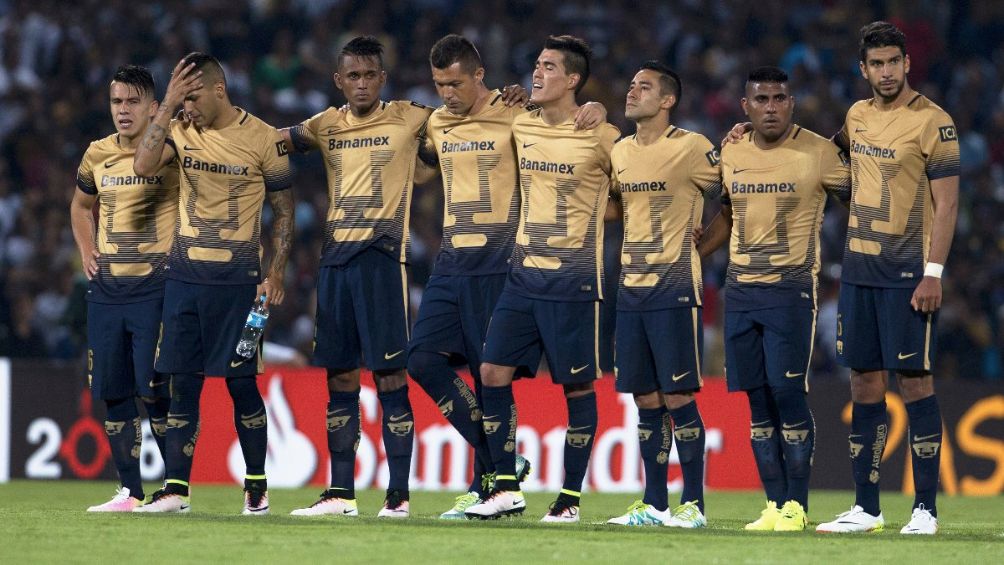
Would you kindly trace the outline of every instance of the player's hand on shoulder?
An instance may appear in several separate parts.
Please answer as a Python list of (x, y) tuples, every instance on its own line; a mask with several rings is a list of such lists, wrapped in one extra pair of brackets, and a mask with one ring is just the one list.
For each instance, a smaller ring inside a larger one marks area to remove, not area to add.
[(266, 308), (272, 305), (281, 305), (284, 299), (285, 294), (284, 289), (284, 282), (281, 277), (270, 275), (264, 279), (262, 283), (257, 286), (257, 296), (265, 295), (265, 304)]
[(501, 100), (507, 107), (520, 106), (525, 106), (529, 100), (529, 94), (523, 86), (515, 84), (505, 86), (501, 90)]
[(741, 141), (744, 135), (752, 130), (752, 126), (751, 122), (742, 122), (734, 125), (732, 129), (726, 134), (721, 143), (722, 148), (729, 143), (737, 143)]
[(581, 105), (576, 112), (575, 119), (575, 130), (590, 130), (595, 128), (606, 122), (607, 110), (601, 103), (592, 101)]
[(925, 276), (915, 290), (911, 299), (911, 305), (915, 311), (923, 313), (932, 313), (940, 309), (942, 298), (942, 284), (940, 278)]

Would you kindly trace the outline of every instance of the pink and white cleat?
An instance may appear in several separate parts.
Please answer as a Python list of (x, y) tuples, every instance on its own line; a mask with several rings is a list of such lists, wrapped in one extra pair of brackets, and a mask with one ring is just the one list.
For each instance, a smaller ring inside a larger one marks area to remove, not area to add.
[(109, 501), (99, 505), (88, 507), (87, 512), (131, 512), (137, 507), (142, 505), (143, 501), (131, 496), (129, 488), (121, 487), (116, 490), (116, 495)]

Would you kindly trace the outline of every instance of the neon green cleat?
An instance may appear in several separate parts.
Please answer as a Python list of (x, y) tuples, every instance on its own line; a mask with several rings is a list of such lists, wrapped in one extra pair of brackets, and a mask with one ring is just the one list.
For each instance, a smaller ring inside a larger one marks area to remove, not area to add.
[(767, 501), (767, 507), (761, 512), (761, 516), (753, 522), (746, 524), (744, 529), (748, 531), (774, 531), (776, 524), (780, 517), (781, 513), (778, 509), (775, 501)]
[(456, 497), (454, 506), (449, 510), (441, 514), (439, 518), (446, 520), (463, 520), (467, 519), (464, 513), (468, 508), (481, 502), (480, 495), (475, 492), (469, 492)]
[(664, 524), (664, 526), (690, 529), (697, 528), (702, 528), (707, 526), (707, 519), (698, 506), (696, 501), (691, 501), (680, 505), (672, 510), (672, 515)]
[(776, 520), (774, 527), (774, 531), (803, 531), (806, 527), (808, 523), (807, 516), (801, 504), (793, 500), (789, 500), (783, 506)]
[(663, 525), (670, 519), (671, 514), (668, 510), (662, 511), (658, 511), (655, 507), (640, 500), (633, 503), (625, 514), (608, 520), (606, 524), (630, 526), (647, 526), (651, 525), (656, 526)]

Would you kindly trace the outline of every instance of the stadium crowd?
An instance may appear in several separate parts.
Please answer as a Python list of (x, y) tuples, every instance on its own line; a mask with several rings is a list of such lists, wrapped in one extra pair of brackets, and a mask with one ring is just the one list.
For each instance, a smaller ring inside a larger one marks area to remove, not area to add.
[[(68, 219), (76, 168), (89, 141), (110, 134), (107, 85), (117, 65), (133, 63), (150, 67), (161, 95), (176, 61), (193, 49), (212, 53), (225, 64), (232, 100), (277, 128), (293, 125), (329, 106), (343, 103), (331, 80), (336, 53), (348, 39), (364, 33), (377, 35), (387, 48), (388, 85), (384, 97), (439, 106), (427, 61), (430, 45), (447, 32), (463, 33), (478, 45), (486, 65), (488, 87), (528, 83), (532, 61), (549, 33), (572, 33), (589, 39), (595, 51), (593, 75), (579, 99), (601, 101), (622, 133), (631, 133), (622, 108), (628, 81), (640, 62), (657, 57), (678, 71), (683, 80), (682, 100), (673, 122), (717, 140), (742, 116), (738, 101), (748, 69), (775, 63), (792, 75), (797, 123), (827, 136), (838, 130), (851, 103), (871, 95), (857, 68), (857, 29), (872, 20), (887, 19), (906, 31), (912, 63), (910, 84), (951, 113), (959, 129), (962, 167), (959, 220), (945, 281), (936, 372), (940, 377), (1004, 380), (1004, 159), (1004, 3), (980, 2), (834, 0), (793, 4), (685, 0), (651, 3), (605, 0), (570, 2), (427, 0), (303, 0), (281, 1), (169, 0), (145, 3), (117, 0), (62, 2), (55, 0), (0, 0), (0, 357), (45, 357), (77, 362), (85, 350), (85, 281)], [(317, 156), (294, 156), (297, 236), (287, 275), (287, 301), (272, 314), (268, 339), (309, 353), (313, 337), (314, 283), (328, 198), (323, 167)], [(830, 205), (824, 223), (816, 379), (841, 374), (834, 360), (836, 301), (847, 214), (839, 205)], [(441, 236), (442, 194), (438, 182), (417, 188), (412, 207), (412, 294), (417, 305)], [(722, 366), (720, 291), (728, 258), (722, 251), (705, 265), (706, 373), (717, 374)], [(615, 224), (608, 232), (608, 268), (615, 269), (619, 243)], [(706, 205), (706, 221), (715, 213), (717, 203)]]

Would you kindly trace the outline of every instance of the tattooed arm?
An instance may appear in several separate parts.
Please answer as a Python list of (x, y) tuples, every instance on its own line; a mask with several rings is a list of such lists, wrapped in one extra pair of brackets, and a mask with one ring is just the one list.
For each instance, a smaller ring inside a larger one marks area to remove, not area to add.
[(165, 143), (173, 112), (191, 92), (202, 87), (201, 77), (202, 72), (195, 69), (194, 64), (184, 65), (182, 60), (175, 67), (163, 100), (158, 108), (154, 119), (147, 128), (134, 156), (134, 171), (137, 175), (146, 177), (151, 176), (176, 157), (176, 152), (174, 148)]
[(266, 306), (270, 304), (281, 305), (284, 298), (284, 275), (294, 236), (294, 202), (291, 188), (267, 193), (268, 199), (273, 211), (274, 220), (272, 230), (272, 257), (266, 277), (259, 290), (259, 296), (263, 291), (266, 295)]

